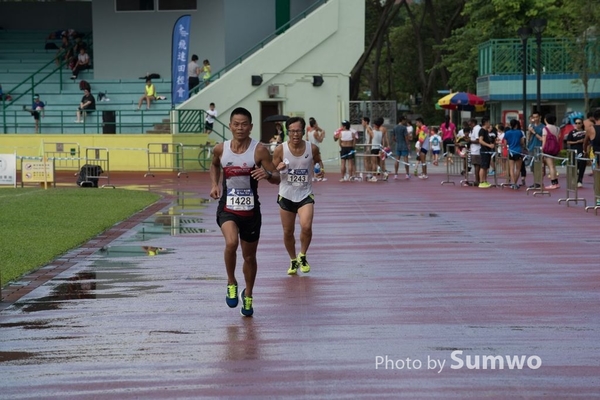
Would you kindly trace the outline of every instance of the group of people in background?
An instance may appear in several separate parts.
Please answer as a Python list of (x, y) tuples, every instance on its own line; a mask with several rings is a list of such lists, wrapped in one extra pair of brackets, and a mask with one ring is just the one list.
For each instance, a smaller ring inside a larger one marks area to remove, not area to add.
[[(339, 143), (342, 181), (363, 180), (362, 172), (357, 174), (356, 155), (363, 156), (367, 181), (376, 182), (380, 180), (375, 175), (381, 175), (383, 180), (387, 180), (388, 172), (385, 168), (385, 158), (394, 157), (394, 179), (398, 179), (399, 164), (404, 164), (406, 181), (411, 178), (410, 168), (414, 165), (414, 175), (421, 179), (427, 179), (428, 158), (433, 165), (438, 165), (441, 156), (445, 156), (445, 164), (454, 163), (454, 154), (463, 157), (463, 176), (473, 171), (473, 180), (469, 185), (481, 188), (490, 188), (489, 176), (496, 173), (495, 162), (501, 162), (510, 187), (516, 190), (526, 185), (527, 167), (533, 172), (533, 154), (536, 147), (541, 147), (543, 163), (551, 182), (544, 189), (555, 190), (560, 188), (556, 166), (556, 160), (564, 139), (565, 146), (579, 153), (578, 164), (577, 187), (582, 187), (586, 166), (593, 157), (594, 144), (600, 141), (594, 131), (596, 125), (594, 113), (589, 113), (585, 119), (582, 115), (572, 120), (573, 129), (563, 137), (555, 115), (547, 114), (543, 117), (538, 111), (530, 116), (528, 127), (524, 130), (519, 120), (512, 120), (506, 128), (503, 124), (492, 124), (486, 116), (479, 121), (474, 118), (463, 122), (459, 130), (448, 115), (439, 126), (428, 127), (422, 118), (416, 118), (414, 127), (406, 117), (401, 116), (397, 125), (389, 131), (383, 124), (383, 119), (379, 118), (372, 122), (365, 116), (361, 122), (364, 134), (363, 143), (364, 151), (359, 146), (360, 135), (347, 120), (342, 121), (341, 126), (334, 134), (334, 139)], [(417, 153), (414, 164), (408, 163), (412, 149)], [(529, 188), (540, 189), (540, 183), (533, 183)]]
[(199, 66), (198, 63), (199, 58), (196, 54), (192, 54), (191, 60), (188, 64), (188, 86), (189, 96), (191, 97), (193, 89), (200, 85), (200, 77), (202, 77), (202, 80), (205, 87), (210, 83), (211, 73), (211, 68), (210, 63), (208, 59), (203, 60), (202, 66)]
[[(556, 166), (556, 160), (563, 143), (570, 149), (576, 150), (578, 155), (577, 170), (577, 187), (583, 187), (583, 179), (588, 160), (594, 158), (590, 151), (594, 146), (585, 143), (592, 143), (596, 118), (600, 118), (600, 111), (588, 114), (586, 119), (581, 113), (572, 120), (573, 128), (563, 137), (557, 123), (557, 116), (548, 113), (543, 117), (537, 110), (530, 115), (528, 127), (524, 130), (519, 120), (513, 118), (506, 127), (502, 124), (492, 125), (487, 117), (482, 118), (480, 123), (475, 119), (467, 120), (457, 133), (454, 124), (448, 119), (440, 126), (445, 153), (454, 154), (456, 150), (462, 154), (468, 149), (471, 165), (474, 169), (474, 185), (484, 189), (492, 186), (487, 180), (493, 154), (498, 155), (501, 162), (507, 162), (503, 169), (508, 171), (508, 182), (511, 188), (516, 190), (526, 185), (527, 167), (533, 172), (533, 155), (536, 148), (541, 148), (543, 165), (547, 170), (551, 182), (544, 189), (555, 190), (560, 188)], [(533, 183), (529, 188), (541, 189), (540, 183)], [(446, 162), (453, 161), (449, 157)], [(465, 164), (465, 170), (469, 167)]]

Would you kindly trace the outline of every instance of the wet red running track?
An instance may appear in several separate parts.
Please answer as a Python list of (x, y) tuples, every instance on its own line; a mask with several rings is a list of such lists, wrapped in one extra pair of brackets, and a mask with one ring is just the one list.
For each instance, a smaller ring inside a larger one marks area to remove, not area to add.
[[(565, 195), (562, 189), (547, 197), (527, 196), (524, 190), (481, 189), (440, 184), (442, 176), (433, 175), (427, 180), (339, 183), (337, 174), (315, 185), (316, 207), (313, 242), (307, 255), (313, 269), (308, 275), (286, 276), (289, 259), (284, 249), (274, 186), (261, 184), (263, 227), (258, 256), (259, 270), (254, 296), (255, 318), (245, 318), (225, 305), (224, 242), (215, 222), (216, 203), (200, 200), (209, 196), (209, 175), (143, 177), (115, 173), (110, 177), (115, 186), (167, 192), (169, 198), (3, 290), (4, 302), (0, 303), (0, 399), (135, 399), (266, 398), (323, 399), (389, 398), (526, 399), (598, 398), (600, 391), (600, 283), (598, 217), (584, 211), (582, 205), (557, 205), (557, 199)], [(144, 254), (142, 245), (167, 248), (153, 258)], [(579, 193), (591, 200), (591, 182)], [(237, 280), (243, 281), (240, 265)]]

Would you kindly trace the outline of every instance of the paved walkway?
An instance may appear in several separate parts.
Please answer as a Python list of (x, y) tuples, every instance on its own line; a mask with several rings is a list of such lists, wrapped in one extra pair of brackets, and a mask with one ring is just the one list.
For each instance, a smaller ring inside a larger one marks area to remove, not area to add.
[[(112, 176), (117, 186), (167, 191), (169, 198), (4, 290), (0, 313), (0, 399), (100, 399), (301, 398), (305, 399), (416, 398), (596, 398), (600, 392), (600, 318), (599, 217), (583, 211), (582, 205), (557, 205), (565, 190), (541, 197), (527, 196), (524, 190), (481, 189), (440, 184), (443, 177), (434, 173), (428, 180), (339, 183), (339, 174), (330, 174), (329, 181), (315, 184), (316, 208), (313, 243), (308, 254), (313, 270), (307, 275), (287, 277), (288, 259), (283, 247), (274, 186), (260, 184), (263, 216), (254, 318), (243, 318), (225, 305), (225, 274), (222, 257), (223, 240), (214, 220), (216, 202), (207, 202), (209, 175), (196, 173), (188, 178)], [(157, 256), (148, 256), (142, 246), (162, 247)], [(591, 178), (587, 177), (586, 187), (581, 193), (591, 201)]]

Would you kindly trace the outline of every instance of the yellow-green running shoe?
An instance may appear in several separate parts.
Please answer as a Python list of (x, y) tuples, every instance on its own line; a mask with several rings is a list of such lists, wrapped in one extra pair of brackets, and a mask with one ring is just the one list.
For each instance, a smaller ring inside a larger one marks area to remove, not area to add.
[(247, 317), (251, 317), (253, 314), (253, 310), (252, 303), (253, 299), (254, 298), (245, 296), (245, 289), (244, 289), (241, 294), (242, 302), (242, 306), (240, 310), (241, 315)]
[(238, 288), (237, 284), (228, 284), (227, 287), (226, 303), (230, 308), (234, 308), (237, 307), (238, 303)]
[(296, 259), (290, 261), (290, 266), (287, 272), (288, 275), (296, 275), (299, 263), (298, 262)]
[(305, 254), (299, 253), (297, 261), (300, 266), (300, 268), (303, 273), (307, 273), (310, 272), (310, 266), (307, 261), (306, 256)]

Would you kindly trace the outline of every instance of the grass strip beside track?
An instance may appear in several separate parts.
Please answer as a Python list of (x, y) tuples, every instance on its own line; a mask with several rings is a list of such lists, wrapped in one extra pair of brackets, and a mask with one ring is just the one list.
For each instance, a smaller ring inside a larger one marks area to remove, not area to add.
[(158, 200), (160, 196), (151, 192), (114, 189), (72, 188), (61, 188), (48, 190), (27, 188), (2, 188), (0, 194), (0, 287), (25, 274), (47, 264), (62, 254), (84, 243), (121, 221), (127, 218)]

